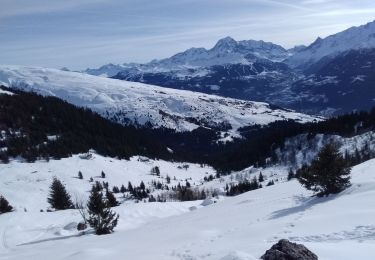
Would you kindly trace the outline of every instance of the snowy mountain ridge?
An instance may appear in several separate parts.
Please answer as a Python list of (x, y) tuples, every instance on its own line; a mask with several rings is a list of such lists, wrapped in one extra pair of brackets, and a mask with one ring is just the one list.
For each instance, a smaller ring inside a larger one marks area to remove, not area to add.
[(250, 64), (254, 58), (257, 59), (265, 59), (273, 61), (281, 61), (289, 56), (289, 51), (280, 46), (269, 42), (250, 40), (237, 41), (230, 37), (226, 37), (219, 40), (214, 47), (210, 49), (200, 48), (191, 48), (183, 52), (178, 53), (166, 59), (156, 60), (144, 64), (128, 63), (113, 65), (115, 64), (108, 64), (96, 69), (87, 69), (85, 73), (110, 77), (114, 76), (119, 72), (126, 70), (128, 71), (153, 73), (174, 71), (206, 67), (217, 65), (230, 64)]
[(292, 119), (302, 123), (320, 119), (292, 111), (272, 107), (266, 103), (239, 100), (187, 91), (170, 89), (139, 83), (129, 82), (95, 76), (74, 72), (70, 72), (52, 69), (33, 67), (9, 66), (1, 65), (0, 70), (0, 83), (8, 86), (49, 96), (55, 96), (77, 106), (89, 108), (107, 118), (122, 124), (133, 124), (144, 125), (150, 123), (155, 127), (162, 127), (184, 131), (190, 131), (199, 127), (207, 127), (228, 132), (235, 136), (238, 128), (248, 125), (258, 124), (262, 125), (278, 120)]
[(287, 50), (278, 45), (261, 41), (236, 41), (229, 37), (219, 40), (215, 46), (209, 50), (202, 48), (192, 48), (166, 59), (152, 61), (145, 64), (128, 63), (120, 65), (109, 64), (97, 69), (87, 69), (85, 73), (161, 86), (176, 89), (182, 89), (246, 100), (265, 102), (292, 109), (304, 113), (328, 116), (338, 115), (356, 110), (367, 110), (373, 106), (374, 94), (373, 90), (375, 41), (375, 21), (361, 26), (353, 27), (323, 39), (319, 38), (309, 46), (297, 46)]
[(331, 35), (323, 39), (319, 37), (312, 44), (305, 48), (297, 52), (286, 60), (286, 62), (293, 67), (301, 67), (303, 68), (310, 64), (317, 62), (321, 59), (325, 57), (332, 57), (338, 54), (351, 50), (367, 49), (371, 49), (375, 48), (375, 21), (356, 27), (352, 27), (336, 34)]
[(210, 49), (200, 48), (191, 48), (183, 52), (178, 53), (166, 59), (156, 60), (143, 64), (132, 63), (116, 64), (108, 64), (96, 69), (88, 69), (83, 72), (90, 74), (111, 77), (122, 71), (137, 73), (156, 73), (176, 71), (190, 69), (196, 69), (202, 67), (209, 67), (217, 65), (232, 64), (251, 64), (254, 59), (265, 59), (274, 62), (284, 62), (293, 68), (306, 68), (308, 64), (315, 63), (324, 58), (333, 57), (338, 54), (351, 50), (368, 49), (375, 48), (375, 21), (357, 27), (353, 27), (338, 33), (329, 36), (323, 39), (319, 37), (309, 46), (297, 46), (288, 50), (279, 45), (269, 42), (250, 40), (237, 41), (230, 37), (226, 37), (219, 40), (214, 47)]

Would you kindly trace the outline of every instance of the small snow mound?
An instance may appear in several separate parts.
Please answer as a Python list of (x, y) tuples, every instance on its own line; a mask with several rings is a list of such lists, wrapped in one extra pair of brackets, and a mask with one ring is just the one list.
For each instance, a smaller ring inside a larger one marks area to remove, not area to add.
[(219, 259), (222, 260), (256, 260), (256, 258), (246, 253), (238, 251), (234, 251), (236, 252), (232, 252), (225, 256)]
[(191, 211), (194, 211), (198, 209), (196, 206), (193, 206), (189, 207), (190, 212)]
[(63, 229), (66, 230), (70, 230), (68, 231), (75, 230), (76, 230), (78, 223), (76, 222), (70, 222), (70, 223), (64, 226)]
[(216, 201), (214, 199), (210, 198), (206, 198), (201, 204), (201, 206), (206, 206), (216, 203)]

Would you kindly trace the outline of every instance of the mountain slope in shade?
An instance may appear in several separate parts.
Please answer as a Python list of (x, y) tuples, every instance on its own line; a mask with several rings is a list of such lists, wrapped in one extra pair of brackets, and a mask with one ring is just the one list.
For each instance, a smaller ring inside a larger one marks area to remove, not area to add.
[(174, 129), (178, 131), (189, 131), (201, 126), (234, 133), (242, 126), (257, 124), (267, 124), (274, 121), (289, 119), (304, 122), (316, 120), (314, 117), (270, 106), (266, 103), (246, 101), (209, 95), (187, 91), (169, 89), (140, 83), (129, 82), (77, 73), (45, 68), (14, 66), (0, 66), (0, 83), (10, 87), (20, 88), (20, 89), (58, 97), (80, 107), (87, 107), (112, 120), (124, 124), (137, 124), (141, 125), (150, 124), (155, 127), (164, 127)]
[(304, 69), (317, 62), (325, 57), (331, 57), (336, 55), (350, 50), (369, 49), (375, 48), (375, 21), (356, 27), (352, 27), (346, 30), (336, 34), (327, 37), (323, 39), (319, 38), (309, 46), (297, 52), (292, 56), (287, 59), (286, 62), (293, 67), (299, 67)]
[(324, 59), (310, 67), (308, 76), (294, 82), (291, 86), (291, 93), (299, 93), (300, 102), (295, 102), (288, 105), (288, 107), (310, 113), (331, 114), (332, 112), (336, 114), (341, 114), (350, 112), (354, 110), (367, 110), (372, 108), (375, 104), (375, 49), (364, 49), (360, 50), (352, 50), (339, 54), (332, 58)]

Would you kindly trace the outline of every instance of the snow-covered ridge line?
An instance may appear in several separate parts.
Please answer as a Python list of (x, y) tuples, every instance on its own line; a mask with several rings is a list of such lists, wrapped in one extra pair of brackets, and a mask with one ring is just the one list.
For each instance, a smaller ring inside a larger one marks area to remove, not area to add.
[(177, 90), (139, 83), (129, 82), (89, 75), (81, 73), (36, 67), (14, 66), (0, 65), (0, 83), (12, 88), (17, 88), (27, 91), (31, 91), (48, 96), (55, 96), (77, 106), (90, 108), (105, 117), (117, 122), (124, 124), (130, 123), (142, 125), (150, 123), (155, 127), (164, 127), (181, 131), (190, 131), (200, 126), (220, 129), (225, 128), (235, 134), (236, 130), (243, 126), (257, 124), (264, 125), (274, 121), (290, 119), (300, 122), (307, 122), (315, 120), (320, 120), (311, 116), (294, 112), (289, 110), (275, 109), (266, 103), (239, 100), (181, 90)]
[(107, 77), (112, 77), (123, 71), (131, 74), (148, 73), (163, 73), (177, 71), (185, 71), (191, 69), (206, 68), (217, 65), (232, 64), (251, 64), (253, 59), (263, 59), (275, 62), (284, 62), (294, 68), (298, 67), (305, 68), (314, 63), (326, 57), (333, 57), (339, 54), (350, 50), (367, 49), (375, 48), (375, 21), (359, 26), (353, 27), (329, 36), (323, 39), (319, 37), (309, 46), (297, 46), (288, 50), (279, 45), (269, 42), (250, 40), (237, 41), (230, 37), (226, 37), (218, 41), (214, 47), (210, 49), (200, 48), (191, 48), (167, 58), (153, 61), (143, 64), (134, 63), (114, 64), (107, 64), (95, 69), (88, 69), (83, 72), (94, 75), (99, 75)]
[(88, 69), (83, 72), (94, 75), (98, 75), (108, 77), (112, 77), (123, 70), (138, 72), (136, 73), (145, 72), (154, 73), (161, 72), (176, 71), (227, 64), (249, 64), (249, 54), (254, 59), (265, 59), (275, 61), (281, 61), (291, 55), (290, 51), (286, 50), (282, 46), (269, 42), (250, 40), (237, 41), (230, 37), (226, 37), (219, 40), (212, 49), (198, 48), (191, 48), (164, 59), (156, 60), (143, 64), (132, 63), (118, 64), (108, 64), (96, 69)]
[(375, 21), (356, 27), (352, 27), (348, 29), (338, 33), (329, 36), (323, 39), (319, 37), (316, 41), (306, 48), (298, 52), (289, 58), (287, 61), (288, 64), (294, 67), (303, 66), (301, 67), (307, 66), (307, 64), (316, 62), (325, 57), (335, 56), (336, 55), (350, 50), (369, 49), (375, 48)]

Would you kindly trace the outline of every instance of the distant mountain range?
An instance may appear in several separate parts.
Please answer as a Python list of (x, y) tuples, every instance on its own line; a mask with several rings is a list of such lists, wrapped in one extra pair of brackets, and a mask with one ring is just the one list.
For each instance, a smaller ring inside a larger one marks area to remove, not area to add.
[(365, 25), (350, 28), (342, 32), (323, 38), (319, 38), (309, 46), (300, 46), (290, 49), (285, 49), (279, 45), (267, 42), (250, 40), (246, 41), (236, 41), (229, 37), (219, 40), (212, 49), (198, 48), (192, 48), (168, 58), (160, 60), (154, 60), (145, 64), (128, 63), (119, 65), (109, 64), (96, 69), (87, 69), (85, 73), (125, 80), (153, 84), (170, 88), (191, 90), (206, 93), (247, 100), (262, 101), (297, 110), (306, 113), (326, 115), (342, 114), (353, 110), (368, 109), (375, 105), (375, 66), (375, 21)]

